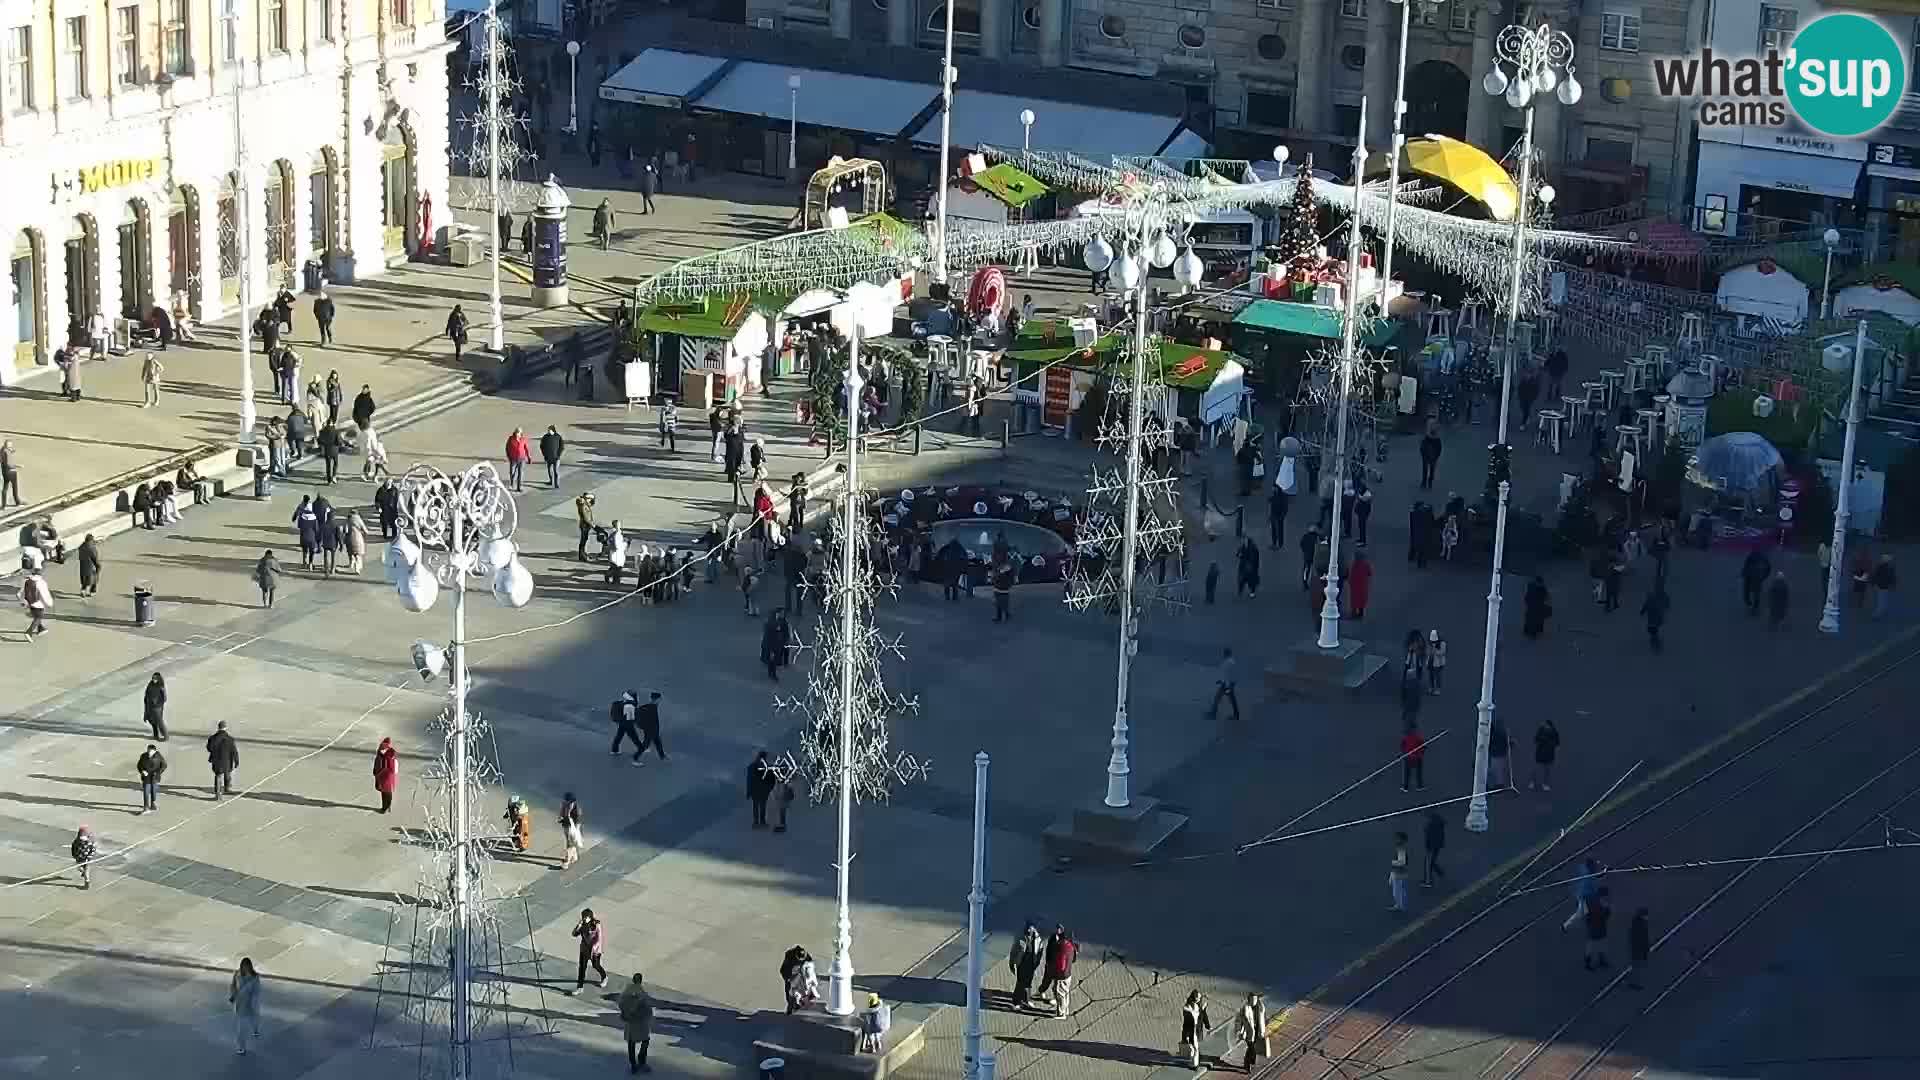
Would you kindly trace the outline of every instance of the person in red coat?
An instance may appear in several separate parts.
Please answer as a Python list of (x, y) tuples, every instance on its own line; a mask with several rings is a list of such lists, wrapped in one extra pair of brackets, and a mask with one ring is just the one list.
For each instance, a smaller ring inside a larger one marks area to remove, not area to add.
[(515, 427), (505, 442), (504, 454), (509, 467), (509, 482), (515, 492), (523, 491), (524, 469), (531, 457), (530, 443), (521, 428)]
[(1356, 551), (1354, 560), (1349, 570), (1348, 589), (1348, 597), (1352, 618), (1359, 619), (1364, 617), (1370, 595), (1373, 568), (1364, 547), (1359, 547)]
[(397, 783), (397, 753), (392, 746), (390, 738), (383, 738), (374, 756), (372, 769), (375, 787), (380, 796), (380, 813), (385, 814), (390, 811), (393, 796)]

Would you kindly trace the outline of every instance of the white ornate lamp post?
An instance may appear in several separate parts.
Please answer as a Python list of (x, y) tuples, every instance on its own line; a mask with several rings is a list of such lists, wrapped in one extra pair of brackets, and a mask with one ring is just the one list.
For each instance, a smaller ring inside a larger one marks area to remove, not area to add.
[(1857, 433), (1862, 411), (1861, 386), (1867, 324), (1863, 318), (1857, 323), (1850, 391), (1847, 401), (1846, 425), (1839, 476), (1833, 535), (1830, 546), (1830, 562), (1825, 602), (1818, 628), (1823, 633), (1838, 633), (1840, 629), (1840, 599), (1844, 569), (1844, 553), (1850, 514), (1850, 494), (1853, 478)]
[(493, 238), (489, 269), (489, 348), (497, 353), (504, 350), (504, 319), (502, 299), (500, 263), (507, 238), (500, 233), (499, 221), (502, 205), (501, 149), (502, 126), (506, 121), (502, 114), (504, 81), (500, 66), (500, 55), (504, 45), (498, 14), (497, 0), (489, 0), (485, 15), (486, 63), (484, 116), (488, 134), (489, 229)]
[[(1510, 106), (1524, 110), (1524, 127), (1520, 155), (1519, 195), (1514, 217), (1511, 280), (1502, 364), (1498, 432), (1491, 467), (1500, 488), (1496, 508), (1496, 540), (1488, 599), (1487, 626), (1477, 725), (1473, 791), (1465, 824), (1469, 831), (1482, 832), (1488, 829), (1487, 762), (1494, 711), (1494, 688), (1511, 455), (1508, 432), (1511, 386), (1516, 351), (1515, 332), (1520, 316), (1525, 265), (1525, 232), (1533, 197), (1550, 204), (1553, 189), (1543, 184), (1537, 193), (1531, 192), (1535, 93), (1555, 92), (1561, 102), (1571, 107), (1580, 100), (1582, 90), (1574, 75), (1572, 38), (1544, 23), (1534, 29), (1509, 24), (1495, 39), (1493, 68), (1484, 76), (1483, 87), (1489, 95), (1504, 96)], [(1510, 78), (1502, 64), (1515, 68)]]
[(1430, 10), (1438, 6), (1438, 0), (1391, 0), (1401, 7), (1400, 36), (1392, 120), (1392, 134), (1390, 151), (1388, 203), (1385, 230), (1384, 254), (1380, 278), (1379, 302), (1382, 313), (1386, 313), (1395, 251), (1397, 193), (1401, 158), (1404, 146), (1403, 121), (1407, 106), (1405, 99), (1406, 70), (1410, 37), (1410, 17), (1415, 4), (1421, 5), (1423, 10)]
[(470, 1076), (473, 1035), (471, 988), (476, 960), (471, 945), (475, 903), (472, 864), (478, 857), (470, 830), (467, 747), (466, 587), (469, 578), (488, 577), (495, 597), (507, 607), (522, 608), (531, 598), (534, 584), (511, 539), (517, 527), (517, 511), (508, 490), (491, 465), (482, 462), (451, 478), (428, 466), (413, 466), (402, 479), (401, 537), (389, 547), (386, 564), (389, 580), (396, 584), (403, 607), (421, 613), (433, 606), (443, 586), (454, 590), (453, 638), (442, 654), (423, 642), (415, 645), (415, 660), (424, 677), (450, 662), (453, 691), (450, 758), (452, 878), (449, 882), (451, 1061), (456, 1080)]
[(569, 123), (566, 129), (568, 135), (577, 134), (578, 127), (577, 88), (577, 57), (581, 49), (580, 42), (569, 40), (566, 45), (566, 50), (569, 57)]
[(934, 282), (944, 285), (948, 282), (948, 253), (947, 218), (951, 143), (951, 122), (953, 87), (958, 75), (953, 64), (954, 42), (954, 2), (945, 5), (944, 54), (941, 75), (942, 92), (936, 240), (936, 258), (932, 269)]
[[(1319, 648), (1329, 650), (1340, 648), (1339, 570), (1342, 508), (1347, 461), (1346, 435), (1353, 367), (1357, 364), (1357, 321), (1359, 316), (1360, 220), (1361, 191), (1365, 159), (1364, 137), (1367, 103), (1363, 97), (1360, 107), (1359, 125), (1353, 157), (1353, 200), (1348, 225), (1347, 272), (1337, 406), (1335, 455), (1330, 478), (1333, 492), (1333, 506), (1328, 537), (1329, 551), (1324, 602), (1320, 615)], [(1311, 175), (1303, 173), (1299, 181), (1311, 184)], [(1276, 148), (1277, 159), (1285, 148)]]
[(1834, 251), (1841, 239), (1841, 234), (1836, 229), (1830, 228), (1823, 233), (1823, 241), (1825, 249), (1825, 259), (1820, 317), (1824, 320), (1831, 317), (1831, 271)]
[[(1023, 147), (1022, 168), (1031, 170), (1031, 130), (1037, 116), (1031, 108), (1021, 110), (1019, 117), (1023, 127)], [(1037, 271), (1037, 248), (1027, 248), (1022, 255), (1022, 270), (1028, 273)], [(1022, 221), (1027, 220), (1028, 212), (1024, 204), (1020, 211)]]
[(244, 65), (236, 58), (231, 65), (235, 148), (235, 221), (238, 232), (235, 248), (239, 262), (239, 302), (237, 335), (240, 363), (239, 443), (251, 446), (257, 421), (251, 352), (252, 285), (251, 266), (250, 198), (246, 181), (248, 165), (245, 147), (245, 129), (242, 120), (242, 90)]
[(789, 150), (787, 166), (790, 179), (797, 168), (797, 94), (802, 82), (800, 74), (795, 73), (789, 75), (787, 83), (790, 94), (790, 121)]

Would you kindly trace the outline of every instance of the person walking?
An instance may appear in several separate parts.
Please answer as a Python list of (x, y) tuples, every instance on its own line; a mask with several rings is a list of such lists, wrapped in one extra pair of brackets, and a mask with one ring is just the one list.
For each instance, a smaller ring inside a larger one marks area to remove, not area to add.
[(19, 489), (19, 472), (14, 445), (10, 439), (0, 440), (0, 508), (5, 508), (9, 495), (14, 505), (19, 506), (24, 505)]
[(1250, 598), (1256, 598), (1260, 580), (1260, 551), (1250, 538), (1242, 537), (1237, 553), (1236, 599), (1243, 594)]
[(994, 602), (994, 623), (1011, 622), (1010, 602), (1012, 589), (1017, 578), (1017, 573), (1010, 559), (1003, 557), (990, 570), (990, 579)]
[(98, 847), (89, 827), (82, 824), (78, 829), (74, 838), (70, 845), (69, 853), (78, 870), (82, 889), (90, 889), (91, 866), (98, 858)]
[(612, 233), (615, 226), (615, 216), (609, 199), (603, 198), (593, 212), (593, 235), (598, 241), (602, 250), (606, 251), (610, 248)]
[(1267, 1030), (1267, 1016), (1262, 995), (1257, 992), (1250, 992), (1235, 1018), (1235, 1038), (1244, 1044), (1242, 1070), (1251, 1077), (1256, 1062), (1270, 1055), (1270, 1045)]
[(786, 1012), (791, 1014), (818, 1001), (818, 978), (814, 960), (804, 947), (796, 945), (786, 951), (779, 969), (786, 1001)]
[(1405, 913), (1407, 909), (1407, 879), (1409, 863), (1408, 837), (1405, 832), (1396, 831), (1393, 835), (1393, 850), (1390, 860), (1388, 881), (1391, 900), (1390, 910), (1397, 913)]
[(1651, 649), (1656, 655), (1663, 651), (1662, 631), (1671, 602), (1662, 584), (1656, 581), (1654, 588), (1646, 597), (1640, 610), (1646, 622), (1646, 631)]
[(640, 761), (646, 749), (650, 747), (654, 749), (659, 759), (664, 762), (668, 759), (661, 733), (660, 704), (662, 694), (658, 691), (652, 691), (648, 703), (639, 707), (636, 714), (636, 722), (641, 736), (640, 747), (635, 756), (635, 762)]
[(389, 475), (375, 492), (373, 503), (379, 518), (384, 540), (390, 542), (397, 539), (397, 526), (400, 508), (400, 494), (398, 486)]
[(84, 359), (76, 346), (54, 351), (54, 362), (61, 372), (62, 394), (70, 402), (77, 402), (83, 397), (83, 374), (81, 365)]
[(144, 356), (141, 372), (143, 391), (143, 408), (151, 408), (158, 404), (164, 367), (152, 352), (146, 352)]
[(1606, 945), (1611, 912), (1607, 888), (1598, 888), (1587, 902), (1584, 917), (1586, 936), (1583, 965), (1588, 971), (1608, 968), (1609, 964), (1606, 953)]
[(348, 559), (348, 567), (350, 572), (356, 575), (362, 573), (368, 540), (366, 523), (357, 510), (351, 510), (345, 520), (345, 549)]
[(1217, 670), (1215, 689), (1210, 704), (1207, 716), (1209, 723), (1217, 716), (1218, 706), (1225, 699), (1232, 707), (1232, 720), (1237, 724), (1240, 720), (1240, 710), (1237, 699), (1236, 688), (1236, 663), (1232, 648), (1223, 648), (1221, 661)]
[(1617, 545), (1604, 558), (1601, 574), (1603, 612), (1610, 613), (1619, 608), (1622, 585), (1626, 565), (1624, 552)]
[(1873, 600), (1871, 617), (1876, 620), (1884, 618), (1892, 608), (1893, 594), (1897, 584), (1897, 577), (1892, 554), (1881, 554), (1875, 563), (1870, 579), (1873, 590)]
[(760, 646), (760, 655), (770, 679), (777, 682), (779, 678), (778, 671), (787, 663), (790, 638), (790, 628), (783, 609), (776, 608), (769, 616), (763, 630)]
[(1430, 694), (1437, 697), (1443, 689), (1444, 673), (1447, 663), (1447, 644), (1438, 628), (1429, 631), (1426, 653), (1426, 663)]
[(1070, 997), (1073, 975), (1073, 966), (1079, 946), (1063, 925), (1058, 925), (1046, 944), (1044, 958), (1044, 977), (1035, 995), (1044, 998), (1053, 992), (1054, 1016), (1064, 1019), (1071, 1011)]
[(389, 738), (383, 737), (373, 757), (372, 772), (375, 790), (378, 794), (380, 803), (378, 812), (383, 815), (390, 813), (394, 792), (397, 786), (398, 770), (397, 753)]
[(558, 467), (566, 443), (555, 426), (550, 425), (540, 438), (539, 445), (550, 488), (558, 489)]
[(1772, 573), (1770, 560), (1764, 552), (1756, 549), (1750, 552), (1743, 562), (1741, 570), (1742, 598), (1749, 616), (1759, 615), (1764, 589)]
[(652, 161), (650, 160), (643, 164), (639, 176), (641, 196), (643, 201), (641, 214), (645, 215), (654, 212), (654, 196), (658, 189), (659, 175)]
[(758, 829), (768, 827), (767, 805), (779, 782), (774, 766), (765, 750), (760, 750), (749, 765), (747, 777), (747, 794), (752, 810), (752, 828)]
[(1511, 742), (1503, 723), (1497, 719), (1491, 722), (1489, 729), (1487, 785), (1489, 791), (1505, 790), (1511, 786)]
[(329, 371), (326, 381), (324, 392), (324, 402), (326, 410), (326, 426), (337, 426), (341, 409), (345, 403), (344, 387), (341, 382), (338, 369)]
[(1542, 790), (1550, 793), (1552, 772), (1561, 740), (1561, 736), (1554, 722), (1549, 718), (1542, 721), (1534, 734), (1535, 764), (1529, 783), (1529, 790)]
[(1364, 545), (1356, 547), (1354, 558), (1347, 572), (1347, 596), (1351, 617), (1357, 621), (1364, 618), (1370, 599), (1374, 569)]
[(1437, 811), (1429, 811), (1425, 821), (1423, 831), (1423, 841), (1425, 853), (1425, 867), (1422, 885), (1426, 888), (1433, 888), (1436, 877), (1445, 877), (1445, 871), (1440, 862), (1440, 857), (1446, 842), (1445, 821)]
[(638, 710), (637, 700), (632, 690), (624, 691), (612, 704), (610, 714), (617, 731), (609, 753), (616, 756), (621, 753), (624, 741), (631, 738), (637, 750), (633, 760), (638, 765), (640, 758), (640, 751), (644, 751), (644, 743), (636, 725)]
[(676, 433), (677, 429), (677, 407), (672, 397), (666, 397), (659, 408), (657, 420), (658, 436), (658, 445), (666, 447), (670, 453), (677, 453)]
[(337, 480), (341, 450), (341, 441), (338, 429), (330, 423), (320, 426), (316, 441), (323, 460), (324, 475), (323, 482), (327, 485), (333, 485)]
[(136, 762), (136, 771), (141, 785), (143, 804), (140, 814), (144, 814), (157, 811), (157, 797), (160, 781), (167, 767), (167, 763), (155, 744), (150, 743)]
[(599, 976), (598, 986), (605, 987), (607, 974), (602, 962), (605, 944), (605, 927), (590, 908), (583, 910), (570, 935), (578, 940), (578, 962), (575, 992), (585, 987), (587, 969), (591, 966)]
[(563, 838), (563, 870), (571, 867), (578, 859), (584, 843), (581, 827), (581, 814), (577, 798), (571, 791), (564, 793), (558, 819), (558, 825)]
[(242, 957), (230, 983), (229, 1001), (233, 1009), (236, 1053), (244, 1056), (248, 1051), (248, 1038), (258, 1039), (261, 1035), (259, 1026), (261, 979), (250, 957)]
[(1575, 876), (1570, 883), (1570, 892), (1575, 906), (1563, 923), (1562, 931), (1569, 930), (1587, 915), (1592, 901), (1601, 888), (1599, 882), (1604, 869), (1597, 859), (1590, 857), (1582, 860)]
[(236, 741), (228, 731), (226, 721), (219, 721), (215, 732), (206, 740), (206, 748), (213, 779), (213, 794), (216, 801), (224, 794), (232, 795), (232, 775), (237, 769), (240, 760)]
[(595, 527), (594, 513), (595, 497), (590, 491), (576, 497), (574, 503), (578, 528), (578, 538), (577, 559), (583, 562), (587, 559), (585, 549), (587, 542)]
[(743, 503), (743, 467), (745, 463), (746, 445), (744, 436), (735, 423), (723, 435), (723, 458), (724, 474), (732, 489), (732, 508), (737, 511)]
[(47, 632), (45, 621), (47, 614), (53, 610), (53, 593), (44, 575), (38, 568), (28, 571), (22, 582), (21, 589), (22, 602), (29, 615), (29, 622), (25, 633), (30, 642)]
[(159, 741), (167, 740), (168, 734), (164, 716), (167, 699), (167, 692), (164, 678), (161, 672), (156, 671), (152, 675), (143, 695), (143, 720), (150, 728), (153, 738)]
[(462, 351), (468, 339), (468, 320), (460, 304), (455, 304), (447, 319), (445, 327), (445, 336), (453, 342), (455, 361), (459, 362), (462, 357)]
[(324, 576), (330, 577), (334, 574), (339, 558), (345, 551), (347, 540), (348, 526), (345, 519), (331, 513), (320, 514), (320, 528)]
[(377, 407), (369, 384), (363, 384), (352, 405), (351, 416), (356, 427), (363, 433), (369, 428)]
[(1784, 571), (1775, 570), (1772, 574), (1767, 587), (1767, 603), (1769, 619), (1768, 630), (1778, 630), (1787, 616), (1789, 604), (1789, 585)]
[[(1414, 721), (1408, 721), (1400, 743), (1403, 768), (1402, 792), (1408, 791), (1410, 783), (1417, 789), (1424, 789), (1424, 755), (1425, 739)], [(1418, 689), (1416, 676), (1415, 683), (1416, 694)]]
[(1014, 939), (1009, 955), (1009, 969), (1015, 980), (1013, 995), (1014, 1007), (1025, 1010), (1031, 1003), (1031, 993), (1034, 977), (1043, 961), (1047, 944), (1034, 922), (1028, 921), (1021, 932)]
[(617, 1002), (617, 1010), (622, 1022), (630, 1074), (637, 1074), (653, 1071), (647, 1061), (654, 1021), (654, 1006), (651, 997), (643, 988), (643, 974), (635, 971), (628, 986), (622, 992)]
[(1429, 420), (1419, 446), (1419, 454), (1421, 461), (1421, 478), (1419, 486), (1421, 490), (1433, 490), (1438, 463), (1443, 446), (1439, 433), (1437, 421)]
[(1543, 577), (1535, 575), (1529, 583), (1523, 596), (1523, 635), (1531, 640), (1537, 639), (1545, 632), (1548, 620), (1553, 612), (1549, 593)]
[(1200, 1044), (1212, 1026), (1204, 997), (1197, 989), (1190, 992), (1183, 1006), (1178, 1057), (1190, 1069), (1198, 1069), (1200, 1065)]
[(524, 469), (531, 457), (531, 448), (522, 429), (516, 426), (506, 439), (504, 453), (509, 472), (509, 482), (515, 492), (522, 492), (524, 488)]
[(1569, 356), (1563, 348), (1556, 348), (1549, 353), (1543, 368), (1548, 379), (1546, 401), (1551, 402), (1557, 401), (1562, 397), (1564, 381), (1569, 368)]
[(256, 562), (253, 571), (253, 579), (261, 594), (261, 605), (269, 609), (273, 607), (279, 576), (283, 571), (272, 550), (268, 548)]
[(1290, 495), (1277, 483), (1271, 487), (1269, 497), (1269, 528), (1270, 550), (1279, 551), (1283, 547), (1285, 522), (1290, 502)]
[(1634, 990), (1642, 990), (1641, 977), (1648, 964), (1651, 946), (1649, 912), (1646, 907), (1640, 907), (1635, 912), (1629, 924), (1629, 968), (1627, 976), (1627, 987)]
[(333, 343), (333, 333), (332, 328), (336, 312), (334, 301), (326, 291), (322, 290), (316, 296), (312, 305), (312, 311), (318, 328), (319, 344), (328, 345)]

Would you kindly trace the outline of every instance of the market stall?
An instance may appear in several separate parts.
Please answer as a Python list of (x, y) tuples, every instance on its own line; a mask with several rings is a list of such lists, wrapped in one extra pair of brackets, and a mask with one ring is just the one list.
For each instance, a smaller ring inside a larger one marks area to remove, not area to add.
[(649, 380), (653, 396), (675, 395), (683, 406), (704, 409), (718, 401), (731, 399), (760, 386), (762, 357), (770, 338), (771, 311), (785, 306), (785, 299), (742, 294), (730, 297), (709, 297), (694, 301), (663, 301), (641, 310), (635, 317), (636, 354), (641, 362), (650, 365)]
[[(1073, 330), (1065, 320), (1034, 320), (1021, 326), (1019, 335), (998, 361), (1014, 385), (1013, 395), (1017, 404), (1037, 412), (1040, 426), (1067, 429), (1071, 436), (1077, 429), (1073, 418), (1101, 376), (1125, 362), (1126, 333), (1108, 331), (1086, 346), (1076, 344)], [(1163, 380), (1171, 391), (1171, 416), (1161, 420), (1183, 419), (1200, 430), (1223, 427), (1241, 412), (1246, 391), (1244, 365), (1231, 354), (1162, 338), (1159, 346)]]

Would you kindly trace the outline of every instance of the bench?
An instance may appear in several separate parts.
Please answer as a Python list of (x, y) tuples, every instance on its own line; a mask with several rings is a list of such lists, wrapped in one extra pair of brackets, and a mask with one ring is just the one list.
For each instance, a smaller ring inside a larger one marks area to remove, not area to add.
[(101, 540), (131, 528), (131, 515), (121, 507), (139, 484), (162, 479), (172, 480), (182, 466), (190, 463), (212, 487), (216, 498), (225, 494), (228, 488), (251, 480), (254, 450), (205, 443), (56, 497), (7, 512), (0, 520), (0, 566), (11, 564), (20, 547), (19, 532), (26, 523), (49, 519), (71, 552), (88, 532)]

